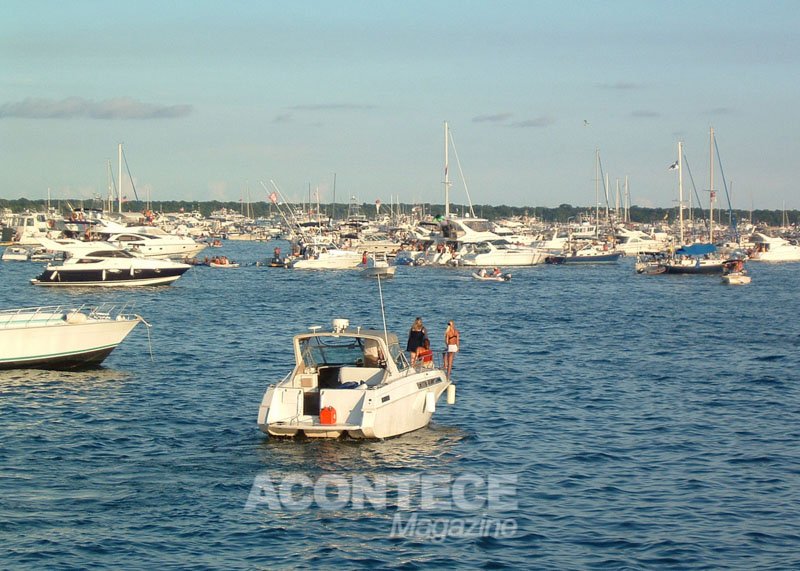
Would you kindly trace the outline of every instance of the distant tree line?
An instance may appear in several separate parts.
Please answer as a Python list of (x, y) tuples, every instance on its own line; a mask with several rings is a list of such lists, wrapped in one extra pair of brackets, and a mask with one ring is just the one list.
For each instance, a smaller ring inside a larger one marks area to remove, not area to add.
[[(579, 220), (582, 215), (593, 215), (596, 207), (562, 204), (556, 207), (520, 207), (504, 205), (476, 205), (472, 207), (476, 216), (493, 220), (516, 217), (535, 217), (543, 221), (565, 223)], [(206, 216), (223, 208), (255, 217), (269, 217), (278, 215), (277, 207), (268, 201), (251, 203), (212, 201), (201, 202), (189, 201), (159, 201), (150, 203), (152, 209), (161, 212), (197, 211)], [(800, 211), (765, 210), (760, 209), (751, 211), (734, 210), (733, 215), (738, 222), (746, 221), (773, 226), (800, 223)], [(652, 223), (675, 220), (678, 215), (677, 207), (670, 208), (631, 206), (629, 210), (629, 219), (636, 223)], [(13, 212), (45, 210), (48, 202), (44, 199), (35, 200), (21, 198), (13, 200), (0, 199), (0, 208), (10, 208)], [(444, 205), (432, 204), (399, 204), (392, 207), (402, 213), (421, 212), (427, 215), (440, 216), (444, 214)], [(73, 199), (63, 200), (51, 201), (51, 206), (65, 213), (72, 207), (102, 208), (100, 201)], [(321, 204), (320, 208), (322, 216), (340, 219), (348, 215), (348, 204)], [(144, 212), (146, 205), (143, 201), (124, 202), (123, 211), (128, 212)], [(375, 216), (376, 209), (374, 204), (364, 203), (359, 206), (363, 214), (370, 218)], [(715, 211), (715, 219), (727, 223), (731, 222), (728, 210)], [(461, 214), (470, 212), (467, 206), (453, 205), (450, 209), (452, 213)], [(707, 212), (696, 208), (690, 213), (693, 219), (707, 218)], [(389, 206), (381, 205), (381, 215), (390, 212)], [(304, 205), (307, 210), (316, 209), (316, 205)], [(689, 210), (685, 208), (683, 217), (690, 218)], [(605, 215), (605, 208), (600, 208), (601, 220)], [(292, 207), (303, 209), (302, 203)]]

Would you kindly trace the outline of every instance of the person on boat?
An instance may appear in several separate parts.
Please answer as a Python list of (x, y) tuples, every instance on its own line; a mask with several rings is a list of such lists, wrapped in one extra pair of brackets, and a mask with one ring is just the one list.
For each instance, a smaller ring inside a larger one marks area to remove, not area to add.
[(487, 273), (486, 269), (485, 268), (481, 268), (478, 274), (481, 278), (486, 277)]
[(427, 336), (427, 332), (420, 317), (417, 317), (411, 327), (408, 338), (406, 350), (410, 353), (411, 361), (411, 365), (414, 366), (418, 356), (418, 350), (422, 347)]
[(502, 275), (502, 274), (501, 270), (497, 267), (495, 267), (493, 271), (493, 276), (498, 277)]
[(444, 354), (444, 368), (448, 378), (450, 377), (452, 369), (455, 354), (459, 351), (460, 343), (460, 334), (455, 325), (453, 320), (449, 320), (444, 336), (445, 338), (446, 351)]
[(417, 359), (421, 362), (422, 367), (429, 368), (433, 368), (433, 352), (430, 348), (430, 340), (426, 337), (423, 342), (423, 344), (417, 351)]

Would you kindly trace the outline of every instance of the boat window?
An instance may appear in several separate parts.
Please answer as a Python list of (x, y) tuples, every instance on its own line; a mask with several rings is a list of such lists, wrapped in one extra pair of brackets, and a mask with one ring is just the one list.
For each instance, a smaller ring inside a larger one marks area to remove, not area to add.
[(491, 230), (490, 224), (488, 220), (463, 220), (463, 224), (470, 229), (476, 232), (490, 232)]
[(107, 251), (96, 251), (87, 255), (91, 257), (112, 258), (130, 258), (135, 257), (128, 252), (120, 250), (109, 250)]
[(364, 363), (364, 349), (362, 339), (350, 337), (325, 337), (319, 336), (300, 339), (300, 347), (302, 360), (305, 366), (344, 365), (359, 365)]

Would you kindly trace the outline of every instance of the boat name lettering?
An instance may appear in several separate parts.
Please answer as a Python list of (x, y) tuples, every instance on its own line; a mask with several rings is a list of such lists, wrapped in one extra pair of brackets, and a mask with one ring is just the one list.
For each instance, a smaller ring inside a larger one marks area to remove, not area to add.
[(437, 377), (435, 378), (429, 379), (417, 382), (418, 389), (423, 389), (439, 383), (441, 382), (441, 378)]

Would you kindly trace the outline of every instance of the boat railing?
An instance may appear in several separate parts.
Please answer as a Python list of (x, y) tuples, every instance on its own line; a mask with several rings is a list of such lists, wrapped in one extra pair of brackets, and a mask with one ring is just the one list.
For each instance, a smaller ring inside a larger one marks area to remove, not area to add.
[(64, 320), (65, 316), (83, 313), (94, 319), (116, 320), (141, 319), (137, 314), (133, 313), (134, 302), (126, 302), (120, 306), (106, 303), (96, 306), (90, 306), (84, 303), (78, 307), (62, 305), (30, 307), (4, 310), (0, 310), (0, 327), (6, 327), (12, 324), (17, 327), (29, 327), (47, 325)]

